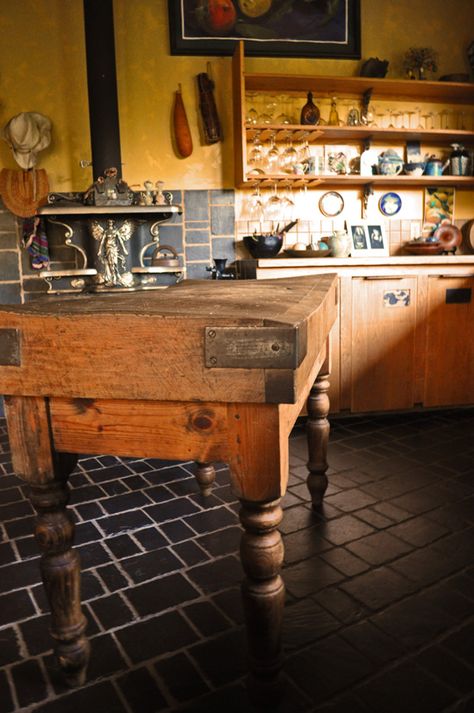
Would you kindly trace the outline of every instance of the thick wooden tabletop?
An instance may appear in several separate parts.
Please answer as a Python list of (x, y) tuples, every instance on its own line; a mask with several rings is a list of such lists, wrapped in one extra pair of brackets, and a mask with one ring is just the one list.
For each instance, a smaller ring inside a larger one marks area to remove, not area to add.
[(165, 290), (122, 294), (81, 295), (70, 299), (48, 299), (20, 306), (0, 305), (0, 394), (11, 395), (201, 401), (295, 403), (302, 383), (323, 346), (336, 316), (336, 275), (324, 275), (263, 281), (186, 281)]

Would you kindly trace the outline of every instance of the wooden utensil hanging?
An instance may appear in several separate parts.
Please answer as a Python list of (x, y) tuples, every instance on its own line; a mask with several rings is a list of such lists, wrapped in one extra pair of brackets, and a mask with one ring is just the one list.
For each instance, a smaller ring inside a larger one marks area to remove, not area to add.
[(207, 73), (201, 73), (197, 75), (197, 80), (199, 96), (199, 105), (202, 121), (203, 132), (205, 143), (210, 144), (216, 143), (222, 140), (222, 133), (213, 91), (215, 86), (211, 76), (210, 65), (208, 62), (207, 69)]
[(173, 111), (173, 127), (175, 143), (178, 154), (183, 158), (189, 157), (192, 153), (193, 149), (193, 145), (191, 133), (186, 113), (182, 96), (181, 84), (179, 84), (179, 88), (175, 92), (175, 97)]

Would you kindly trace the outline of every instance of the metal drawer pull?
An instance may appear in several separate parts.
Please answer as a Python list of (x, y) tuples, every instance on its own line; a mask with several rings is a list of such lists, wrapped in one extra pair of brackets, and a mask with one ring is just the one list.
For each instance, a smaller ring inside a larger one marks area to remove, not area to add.
[(437, 275), (438, 279), (442, 279), (469, 278), (474, 278), (474, 273), (470, 273), (472, 274), (445, 274)]
[(413, 277), (413, 275), (403, 275), (399, 276), (383, 275), (378, 275), (376, 276), (365, 276), (364, 275), (363, 280), (400, 280), (410, 278), (408, 277)]

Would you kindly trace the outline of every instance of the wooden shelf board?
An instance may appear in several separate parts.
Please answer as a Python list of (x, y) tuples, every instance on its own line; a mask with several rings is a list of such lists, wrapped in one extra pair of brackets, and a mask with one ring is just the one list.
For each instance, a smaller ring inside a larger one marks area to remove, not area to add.
[(336, 142), (344, 140), (381, 142), (399, 140), (404, 142), (415, 140), (429, 144), (454, 142), (461, 143), (474, 143), (474, 131), (466, 130), (442, 129), (431, 130), (419, 129), (393, 129), (376, 127), (356, 126), (339, 126), (341, 127), (319, 125), (315, 126), (270, 124), (246, 125), (245, 129), (248, 141), (258, 136), (261, 141), (269, 141), (273, 136), (277, 142), (283, 142), (290, 139), (297, 141), (306, 139), (310, 143), (318, 142), (323, 143), (328, 140)]
[(249, 187), (258, 184), (262, 187), (272, 187), (276, 184), (287, 184), (296, 187), (302, 186), (315, 187), (319, 185), (330, 186), (340, 186), (345, 185), (349, 187), (369, 184), (382, 185), (392, 185), (394, 189), (403, 187), (447, 185), (463, 188), (469, 188), (474, 187), (474, 176), (425, 176), (416, 177), (400, 175), (392, 176), (381, 175), (363, 176), (355, 174), (343, 175), (308, 175), (282, 174), (268, 175), (260, 174), (258, 175), (248, 175), (246, 180), (238, 187)]

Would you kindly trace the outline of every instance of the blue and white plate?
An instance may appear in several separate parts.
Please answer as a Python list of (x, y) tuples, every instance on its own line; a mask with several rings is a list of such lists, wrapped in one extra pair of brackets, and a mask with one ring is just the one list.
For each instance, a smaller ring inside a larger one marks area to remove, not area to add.
[(400, 197), (397, 193), (393, 192), (388, 192), (381, 197), (379, 201), (379, 208), (382, 213), (386, 216), (390, 217), (396, 214), (400, 211), (402, 205), (402, 201)]

